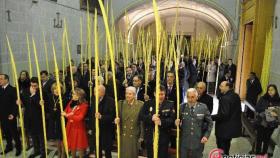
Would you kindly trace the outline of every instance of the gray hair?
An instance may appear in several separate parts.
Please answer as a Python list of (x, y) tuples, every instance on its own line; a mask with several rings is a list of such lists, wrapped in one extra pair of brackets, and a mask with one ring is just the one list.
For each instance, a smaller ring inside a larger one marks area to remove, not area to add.
[(187, 95), (190, 93), (195, 93), (195, 94), (198, 98), (198, 93), (196, 89), (194, 88), (189, 88), (187, 91)]
[(135, 94), (136, 94), (136, 88), (132, 86), (130, 86), (126, 88), (126, 91), (129, 91)]

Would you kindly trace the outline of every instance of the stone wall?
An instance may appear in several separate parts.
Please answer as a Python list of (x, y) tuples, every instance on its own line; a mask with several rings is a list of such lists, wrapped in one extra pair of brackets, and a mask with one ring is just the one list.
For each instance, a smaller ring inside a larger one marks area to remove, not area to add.
[[(273, 27), (273, 39), (272, 56), (271, 64), (270, 77), (270, 83), (276, 84), (278, 87), (279, 89), (280, 87), (280, 61), (279, 63), (280, 57), (280, 44), (279, 46), (280, 40), (280, 18), (280, 0), (276, 0), (275, 11), (275, 13), (274, 20), (277, 15), (278, 19), (277, 22)], [(277, 28), (275, 27), (277, 24)]]
[[(61, 66), (62, 50), (62, 35), (64, 27), (60, 28), (54, 28), (54, 19), (57, 19), (57, 12), (60, 12), (60, 20), (65, 19), (68, 24), (70, 49), (74, 60), (78, 63), (80, 57), (77, 53), (77, 45), (80, 44), (80, 17), (83, 21), (83, 42), (85, 45), (87, 32), (86, 29), (86, 11), (80, 9), (80, 0), (58, 0), (55, 2), (48, 0), (36, 0), (38, 3), (33, 3), (34, 0), (0, 0), (0, 64), (0, 72), (11, 74), (10, 58), (7, 50), (5, 34), (7, 34), (11, 43), (17, 65), (18, 71), (25, 69), (28, 70), (28, 57), (26, 39), (26, 32), (29, 32), (31, 42), (31, 36), (33, 36), (36, 42), (40, 65), (41, 70), (46, 69), (46, 60), (44, 51), (43, 32), (45, 33), (47, 48), (48, 46), (48, 54), (50, 69), (53, 73), (53, 56), (51, 42), (53, 40), (56, 46), (58, 59)], [(99, 30), (104, 33), (102, 17), (99, 16), (98, 20), (99, 26)], [(33, 56), (33, 50), (32, 48), (33, 72), (35, 74), (35, 64)], [(8, 15), (7, 10), (10, 10), (10, 17), (11, 21), (8, 21)]]

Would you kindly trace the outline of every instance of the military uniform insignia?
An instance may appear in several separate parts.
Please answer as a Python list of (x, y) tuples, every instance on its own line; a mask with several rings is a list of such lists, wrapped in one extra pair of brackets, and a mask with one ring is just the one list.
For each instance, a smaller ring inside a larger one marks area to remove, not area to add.
[(169, 109), (165, 109), (167, 110), (162, 110), (162, 112), (169, 112), (171, 110)]
[(204, 116), (204, 114), (197, 114), (198, 118), (200, 116)]
[(153, 107), (150, 107), (149, 110), (151, 113), (153, 109)]

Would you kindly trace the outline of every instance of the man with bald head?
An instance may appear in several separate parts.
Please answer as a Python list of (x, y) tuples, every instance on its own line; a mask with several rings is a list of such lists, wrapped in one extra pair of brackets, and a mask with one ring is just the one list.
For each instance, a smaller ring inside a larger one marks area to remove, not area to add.
[[(90, 108), (89, 115), (89, 124), (88, 124), (90, 131), (89, 129), (90, 138), (91, 136), (90, 153), (92, 154), (96, 145), (95, 144), (95, 119), (99, 119), (99, 149), (99, 157), (102, 157), (102, 152), (104, 149), (105, 153), (105, 157), (108, 158), (112, 158), (111, 153), (113, 142), (114, 131), (114, 127), (113, 123), (115, 116), (115, 108), (114, 99), (106, 95), (106, 90), (104, 86), (103, 85), (99, 85), (94, 88), (94, 97), (92, 97), (92, 104)], [(98, 111), (95, 110), (96, 106), (96, 92), (98, 92)]]
[(198, 82), (196, 89), (198, 93), (198, 102), (200, 102), (206, 104), (210, 113), (212, 113), (213, 107), (213, 98), (209, 95), (206, 93), (206, 84), (203, 82)]
[(208, 140), (209, 137), (213, 126), (213, 124), (210, 113), (206, 105), (197, 101), (198, 99), (198, 94), (196, 90), (197, 89), (191, 88), (187, 90), (187, 96), (188, 102), (181, 105), (180, 111), (179, 116), (180, 114), (180, 118), (175, 121), (175, 125), (180, 127), (180, 144), (179, 148), (180, 152), (180, 157), (183, 158), (202, 158), (203, 156), (202, 152), (203, 154), (204, 145)]
[(242, 127), (241, 120), (241, 103), (239, 95), (234, 92), (232, 88), (232, 83), (231, 83), (227, 81), (223, 81), (220, 85), (219, 87), (221, 92), (221, 96), (219, 98), (219, 105), (218, 112), (217, 114), (212, 116), (213, 120), (217, 121), (216, 122), (215, 127), (216, 142), (218, 148), (223, 150), (224, 155), (229, 155), (230, 147), (231, 142), (232, 138), (236, 138), (241, 136), (241, 131)]

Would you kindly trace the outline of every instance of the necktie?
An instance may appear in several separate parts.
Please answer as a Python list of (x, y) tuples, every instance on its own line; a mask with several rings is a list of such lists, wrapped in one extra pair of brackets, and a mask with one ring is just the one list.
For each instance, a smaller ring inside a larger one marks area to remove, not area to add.
[(194, 115), (194, 107), (192, 105), (191, 110), (191, 115)]
[(171, 94), (172, 88), (172, 86), (169, 86), (168, 90), (169, 88), (169, 94)]

